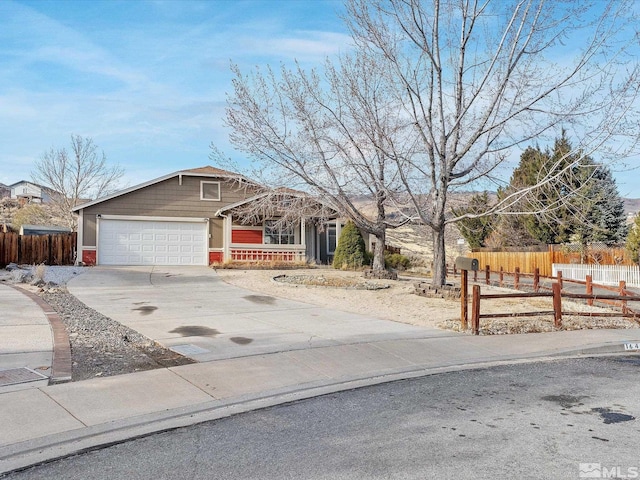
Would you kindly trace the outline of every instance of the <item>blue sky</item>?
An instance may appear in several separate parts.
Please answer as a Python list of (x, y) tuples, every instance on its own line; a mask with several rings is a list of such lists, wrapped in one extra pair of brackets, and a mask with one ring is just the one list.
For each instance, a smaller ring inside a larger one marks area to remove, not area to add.
[[(226, 93), (231, 92), (230, 60), (245, 70), (256, 65), (291, 63), (295, 58), (307, 67), (318, 65), (325, 57), (349, 48), (349, 37), (338, 15), (343, 11), (342, 0), (188, 1), (153, 1), (131, 0), (19, 1), (1, 0), (0, 8), (0, 182), (7, 184), (29, 178), (35, 161), (49, 148), (68, 146), (71, 133), (89, 137), (104, 151), (109, 161), (125, 167), (127, 184), (134, 185), (174, 171), (211, 164), (209, 143), (214, 143), (236, 160), (242, 160), (229, 146), (223, 122)], [(640, 198), (639, 171), (616, 172), (620, 194)]]
[(297, 60), (310, 67), (346, 47), (349, 40), (336, 13), (343, 8), (340, 1), (183, 1), (87, 1), (0, 1), (0, 182), (7, 184), (29, 178), (35, 160), (51, 147), (68, 146), (71, 133), (91, 137), (105, 153), (109, 161), (125, 166), (127, 182), (132, 185), (175, 171), (209, 164), (210, 142), (214, 142), (230, 155), (227, 139), (228, 133), (222, 126), (226, 94), (231, 91), (230, 60), (244, 68)]

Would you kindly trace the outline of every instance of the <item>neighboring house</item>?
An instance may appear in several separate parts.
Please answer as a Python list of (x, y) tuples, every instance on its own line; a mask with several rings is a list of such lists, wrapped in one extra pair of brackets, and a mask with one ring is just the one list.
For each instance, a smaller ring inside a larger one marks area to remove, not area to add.
[(4, 199), (5, 198), (10, 197), (11, 193), (11, 188), (1, 183), (0, 184), (0, 199)]
[(319, 226), (314, 218), (300, 218), (298, 222), (280, 228), (274, 215), (256, 220), (245, 226), (239, 212), (249, 204), (261, 200), (260, 186), (238, 174), (207, 166), (190, 170), (179, 171), (115, 193), (106, 197), (77, 206), (73, 210), (78, 216), (78, 259), (89, 265), (204, 265), (231, 260), (265, 261), (278, 260), (291, 261), (322, 260), (321, 249), (322, 238), (330, 229)]
[(54, 226), (36, 225), (22, 225), (20, 228), (19, 235), (52, 235), (59, 234), (70, 233), (73, 231), (67, 227)]
[(22, 180), (9, 186), (11, 190), (10, 195), (11, 199), (16, 199), (24, 203), (50, 203), (53, 197), (57, 192), (47, 187), (39, 185), (28, 181)]

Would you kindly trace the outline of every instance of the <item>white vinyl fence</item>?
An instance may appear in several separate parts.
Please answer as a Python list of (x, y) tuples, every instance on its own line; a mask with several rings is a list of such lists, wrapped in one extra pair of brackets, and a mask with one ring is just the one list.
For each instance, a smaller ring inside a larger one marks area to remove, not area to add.
[(640, 287), (640, 268), (636, 266), (608, 265), (582, 264), (553, 264), (552, 268), (553, 276), (557, 276), (557, 272), (561, 270), (563, 278), (577, 280), (585, 281), (587, 275), (591, 275), (593, 283), (604, 285), (618, 286), (620, 281), (625, 280), (627, 287)]

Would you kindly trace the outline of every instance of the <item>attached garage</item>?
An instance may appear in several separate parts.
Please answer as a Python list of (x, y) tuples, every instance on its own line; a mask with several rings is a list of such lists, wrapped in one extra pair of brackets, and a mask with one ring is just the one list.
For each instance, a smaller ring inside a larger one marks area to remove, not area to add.
[(97, 217), (97, 264), (102, 265), (208, 265), (208, 218), (153, 218), (112, 216), (102, 215)]

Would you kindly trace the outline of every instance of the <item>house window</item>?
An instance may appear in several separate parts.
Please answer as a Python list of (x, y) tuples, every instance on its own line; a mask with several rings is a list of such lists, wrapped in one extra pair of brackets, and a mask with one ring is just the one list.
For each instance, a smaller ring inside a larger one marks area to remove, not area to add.
[(334, 255), (336, 249), (337, 241), (337, 229), (336, 224), (329, 224), (326, 229), (327, 249), (327, 255)]
[(201, 186), (201, 200), (210, 201), (220, 201), (220, 182), (202, 181), (200, 182)]
[(276, 221), (272, 220), (265, 220), (265, 231), (264, 240), (265, 244), (295, 244), (295, 238), (294, 231), (292, 226), (284, 226), (276, 227)]

